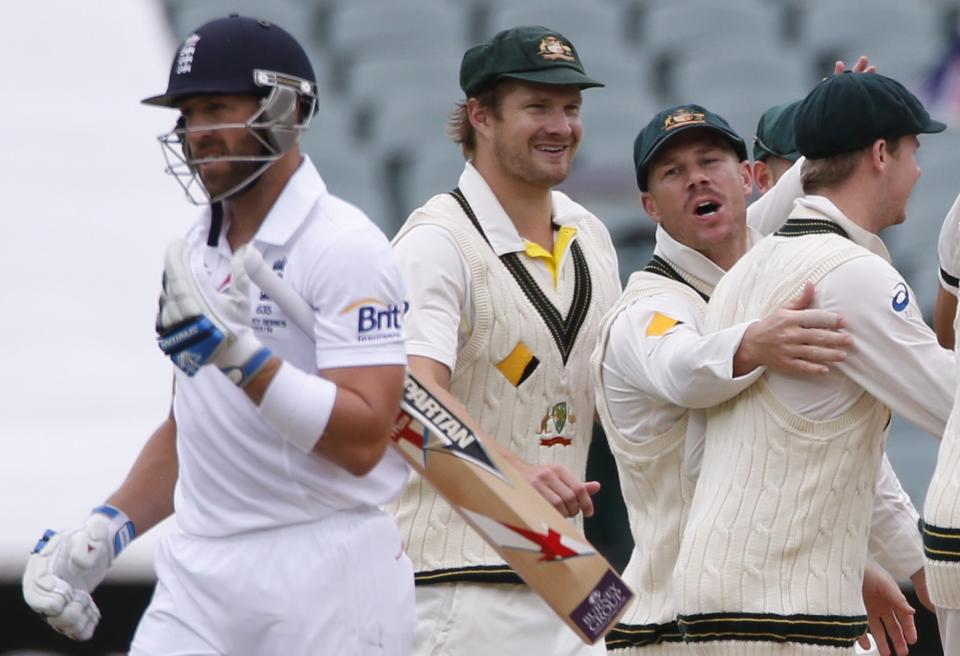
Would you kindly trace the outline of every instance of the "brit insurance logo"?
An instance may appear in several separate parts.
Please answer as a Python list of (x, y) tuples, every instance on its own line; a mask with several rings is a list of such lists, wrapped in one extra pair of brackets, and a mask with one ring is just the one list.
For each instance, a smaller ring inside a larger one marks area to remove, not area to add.
[(341, 315), (352, 315), (356, 317), (358, 341), (362, 342), (394, 340), (402, 337), (402, 325), (403, 319), (409, 308), (409, 303), (405, 302), (401, 304), (389, 303), (379, 298), (365, 298), (354, 302), (341, 311)]

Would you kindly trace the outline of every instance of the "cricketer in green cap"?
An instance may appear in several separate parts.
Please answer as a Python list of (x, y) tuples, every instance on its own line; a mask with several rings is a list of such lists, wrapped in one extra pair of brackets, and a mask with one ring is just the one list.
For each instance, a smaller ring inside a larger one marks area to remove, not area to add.
[(809, 159), (825, 158), (867, 147), (879, 139), (891, 140), (901, 136), (942, 132), (946, 125), (932, 119), (920, 101), (896, 80), (877, 73), (865, 74), (848, 72), (828, 77), (810, 92), (798, 108), (795, 123), (795, 138), (797, 150)]
[(573, 85), (581, 89), (605, 86), (586, 75), (578, 54), (571, 42), (557, 32), (541, 26), (521, 26), (499, 32), (489, 41), (472, 47), (464, 54), (460, 71), (460, 87), (469, 98), (499, 80), (505, 78), (550, 85)]
[(779, 179), (801, 156), (796, 149), (794, 135), (794, 119), (801, 100), (797, 100), (769, 108), (761, 117), (758, 123), (753, 144), (753, 156), (754, 160), (753, 173), (754, 181), (760, 193), (766, 193)]
[(692, 129), (713, 131), (728, 141), (742, 161), (747, 160), (746, 146), (743, 140), (732, 128), (724, 118), (699, 105), (691, 104), (671, 107), (660, 112), (641, 130), (634, 142), (634, 161), (639, 189), (644, 192), (648, 191), (648, 171), (651, 161), (666, 143), (680, 134)]
[(699, 105), (672, 106), (655, 115), (640, 132), (634, 143), (634, 161), (643, 208), (654, 223), (674, 240), (702, 254), (726, 271), (747, 248), (746, 200), (753, 187), (745, 143), (722, 117)]
[[(473, 158), (476, 145), (476, 132), (469, 116), (468, 106), (472, 103), (492, 110), (494, 116), (499, 116), (504, 98), (508, 90), (506, 83), (512, 82), (556, 90), (573, 89), (578, 95), (582, 89), (605, 86), (586, 75), (579, 55), (569, 40), (559, 33), (543, 26), (520, 26), (499, 32), (491, 40), (469, 48), (462, 58), (460, 73), (460, 85), (466, 96), (450, 114), (447, 130), (454, 142), (458, 144), (466, 158)], [(579, 129), (576, 139), (579, 143)]]

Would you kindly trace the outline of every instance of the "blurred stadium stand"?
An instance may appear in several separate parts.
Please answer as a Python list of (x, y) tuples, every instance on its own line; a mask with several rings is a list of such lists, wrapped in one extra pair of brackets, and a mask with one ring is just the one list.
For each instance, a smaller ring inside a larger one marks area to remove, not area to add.
[[(455, 186), (462, 160), (444, 130), (445, 117), (459, 96), (457, 69), (463, 49), (505, 27), (523, 23), (543, 22), (572, 38), (590, 74), (608, 85), (584, 94), (585, 135), (572, 177), (562, 187), (606, 220), (620, 248), (623, 277), (643, 263), (651, 249), (652, 226), (640, 209), (630, 169), (633, 136), (659, 107), (693, 101), (720, 112), (749, 142), (759, 115), (768, 106), (802, 96), (842, 58), (849, 62), (867, 53), (881, 70), (917, 89), (946, 52), (960, 7), (957, 1), (903, 3), (898, 0), (737, 0), (607, 0), (590, 4), (572, 0), (404, 0), (274, 0), (163, 0), (174, 33), (179, 39), (208, 18), (235, 11), (271, 19), (288, 28), (307, 45), (322, 86), (320, 112), (303, 144), (337, 192), (360, 205), (391, 235), (410, 211), (432, 195)], [(929, 256), (939, 222), (957, 190), (945, 159), (956, 153), (950, 135), (923, 140), (922, 159), (926, 172), (911, 203), (911, 226), (884, 235), (928, 314), (936, 292), (936, 278)]]
[[(960, 15), (960, 0), (724, 0), (528, 0), (159, 0), (177, 40), (207, 19), (235, 12), (273, 20), (293, 33), (309, 51), (321, 85), (321, 103), (314, 124), (302, 142), (333, 191), (364, 209), (391, 237), (412, 208), (456, 185), (463, 159), (445, 134), (444, 119), (460, 95), (456, 73), (463, 50), (499, 29), (521, 23), (543, 23), (565, 33), (577, 46), (588, 74), (608, 83), (607, 88), (586, 91), (583, 111), (585, 135), (573, 173), (561, 187), (607, 222), (617, 245), (623, 279), (646, 262), (652, 250), (653, 225), (641, 210), (632, 169), (633, 137), (658, 109), (679, 102), (698, 102), (724, 114), (749, 143), (758, 117), (768, 106), (801, 97), (842, 58), (851, 63), (859, 54), (868, 54), (881, 70), (920, 92), (934, 67), (945, 62)], [(960, 137), (950, 132), (921, 139), (920, 162), (924, 172), (910, 203), (908, 222), (884, 234), (896, 263), (913, 287), (928, 319), (937, 290), (935, 246), (941, 219), (960, 189), (957, 163)], [(897, 419), (887, 446), (905, 488), (920, 508), (936, 455), (936, 441)], [(68, 647), (31, 616), (23, 624), (49, 635), (45, 644), (55, 653), (105, 653), (123, 648), (105, 613), (100, 652)], [(936, 116), (956, 125), (960, 100), (924, 95)], [(937, 638), (928, 626), (913, 654), (940, 654)], [(5, 586), (0, 606), (19, 613), (23, 604)], [(134, 610), (147, 601), (142, 589), (126, 592)], [(625, 558), (621, 542), (610, 554), (618, 562)], [(101, 594), (125, 594), (110, 586)]]

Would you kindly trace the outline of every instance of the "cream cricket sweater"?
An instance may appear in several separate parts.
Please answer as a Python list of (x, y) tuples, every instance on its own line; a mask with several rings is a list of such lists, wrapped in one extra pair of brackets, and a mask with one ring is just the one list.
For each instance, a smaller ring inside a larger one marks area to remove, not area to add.
[[(935, 605), (941, 608), (960, 609), (960, 386), (958, 386), (953, 408), (948, 420), (939, 450), (935, 469), (925, 500), (922, 529), (925, 557), (925, 568), (930, 596)], [(955, 332), (960, 326), (960, 312), (954, 319)], [(955, 361), (960, 368), (960, 353)]]
[(621, 312), (642, 298), (668, 292), (689, 297), (690, 305), (703, 314), (707, 304), (696, 290), (684, 283), (650, 271), (646, 271), (634, 272), (618, 303), (604, 319), (593, 361), (597, 408), (611, 449), (616, 459), (621, 487), (629, 518), (635, 548), (622, 577), (637, 595), (621, 620), (606, 638), (607, 649), (625, 655), (632, 653), (654, 656), (688, 653), (676, 623), (676, 607), (672, 592), (672, 576), (694, 484), (683, 474), (683, 458), (688, 416), (686, 412), (668, 431), (642, 442), (628, 439), (616, 427), (609, 411), (602, 381), (602, 363), (611, 328)]
[[(416, 226), (430, 224), (446, 228), (454, 238), (470, 270), (475, 315), (471, 333), (461, 345), (451, 378), (450, 390), (487, 433), (529, 464), (565, 464), (579, 479), (584, 477), (594, 417), (594, 397), (589, 363), (602, 317), (619, 295), (615, 254), (600, 220), (559, 192), (553, 192), (554, 210), (577, 218), (564, 224), (576, 226), (576, 235), (567, 256), (576, 284), (565, 286), (570, 297), (566, 317), (548, 301), (516, 252), (498, 257), (467, 212), (466, 198), (445, 194), (436, 196), (411, 216), (398, 233), (398, 238)], [(419, 476), (414, 473), (400, 498), (390, 507), (397, 521), (420, 584), (454, 581), (511, 582), (521, 581), (490, 546)]]
[[(854, 641), (867, 627), (861, 594), (862, 578), (876, 480), (889, 410), (866, 392), (848, 411), (827, 421), (811, 421), (792, 412), (771, 393), (764, 377), (737, 397), (709, 411), (704, 457), (675, 572), (680, 628), (699, 652), (722, 655), (851, 653)], [(712, 296), (706, 319), (706, 330), (715, 330), (772, 313), (808, 281), (815, 282), (841, 263), (870, 253), (844, 237), (841, 229), (831, 222), (793, 219), (775, 235), (761, 241), (726, 275)]]

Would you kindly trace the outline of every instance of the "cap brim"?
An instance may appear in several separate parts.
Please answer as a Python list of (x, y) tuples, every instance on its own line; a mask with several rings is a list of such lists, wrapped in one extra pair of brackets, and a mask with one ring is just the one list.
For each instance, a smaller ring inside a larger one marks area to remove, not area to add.
[(733, 146), (741, 160), (747, 160), (746, 144), (736, 134), (717, 126), (704, 123), (691, 123), (689, 124), (676, 127), (662, 137), (653, 147), (649, 152), (641, 164), (642, 167), (646, 168), (655, 155), (671, 140), (678, 134), (694, 129), (708, 130), (716, 133), (722, 136)]
[(175, 107), (176, 97), (166, 94), (146, 98), (140, 101), (142, 104), (166, 107)]
[(785, 160), (794, 163), (799, 160), (801, 156), (799, 152), (794, 151), (784, 154), (774, 152), (767, 150), (763, 150), (753, 149), (753, 161), (765, 161), (771, 158), (776, 158)]
[(561, 67), (557, 67), (534, 71), (506, 73), (499, 76), (500, 79), (507, 78), (547, 85), (568, 86), (576, 86), (581, 89), (599, 87), (604, 87), (605, 85), (571, 68)]
[(932, 119), (930, 119), (927, 124), (927, 126), (920, 132), (927, 134), (938, 133), (944, 131), (947, 127), (945, 123)]

